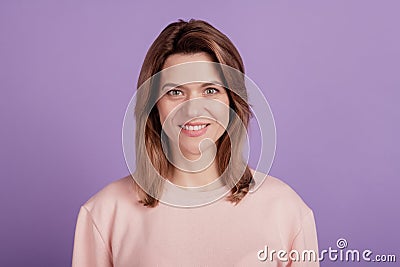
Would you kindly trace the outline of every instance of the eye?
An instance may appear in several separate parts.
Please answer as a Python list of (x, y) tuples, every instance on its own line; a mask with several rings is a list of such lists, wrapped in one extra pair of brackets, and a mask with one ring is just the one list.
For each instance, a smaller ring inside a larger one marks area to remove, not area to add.
[(170, 95), (171, 96), (179, 96), (183, 95), (183, 92), (181, 90), (175, 89), (171, 89), (173, 90), (169, 90), (166, 94)]
[(210, 95), (218, 93), (219, 91), (218, 89), (210, 87), (210, 88), (205, 89), (204, 93), (207, 95)]

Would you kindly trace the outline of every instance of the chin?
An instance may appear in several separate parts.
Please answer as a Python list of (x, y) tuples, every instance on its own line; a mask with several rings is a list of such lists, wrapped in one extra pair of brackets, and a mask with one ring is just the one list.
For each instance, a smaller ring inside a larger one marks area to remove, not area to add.
[[(199, 158), (202, 154), (202, 153), (199, 148), (199, 143), (196, 144), (196, 145), (188, 147), (187, 146), (181, 147), (182, 154), (187, 158), (191, 160), (195, 160)], [(202, 146), (202, 149), (203, 153), (210, 152), (207, 150), (213, 150), (214, 144), (210, 144), (210, 143), (206, 145), (208, 146)]]
[(198, 147), (199, 146), (188, 147), (186, 146), (182, 147), (181, 145), (181, 153), (187, 158), (191, 160), (195, 159), (201, 156), (201, 153)]

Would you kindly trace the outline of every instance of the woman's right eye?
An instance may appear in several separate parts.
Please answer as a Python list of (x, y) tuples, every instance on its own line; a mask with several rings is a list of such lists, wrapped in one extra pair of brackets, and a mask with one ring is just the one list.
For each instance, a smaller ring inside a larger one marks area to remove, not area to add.
[(181, 90), (175, 89), (171, 89), (173, 90), (169, 90), (167, 93), (168, 95), (173, 96), (179, 96), (183, 95), (183, 92)]

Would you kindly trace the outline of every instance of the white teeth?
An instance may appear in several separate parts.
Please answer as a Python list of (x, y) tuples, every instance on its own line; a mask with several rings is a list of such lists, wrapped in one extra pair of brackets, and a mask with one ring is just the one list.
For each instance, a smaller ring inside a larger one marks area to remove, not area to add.
[(180, 127), (186, 130), (193, 131), (197, 131), (202, 129), (206, 127), (208, 125), (204, 124), (203, 125), (199, 125), (191, 126), (183, 125)]

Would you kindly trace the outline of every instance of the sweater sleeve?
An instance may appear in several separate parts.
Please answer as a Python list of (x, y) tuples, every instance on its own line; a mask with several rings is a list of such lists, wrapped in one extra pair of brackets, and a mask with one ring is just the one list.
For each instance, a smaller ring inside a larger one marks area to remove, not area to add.
[[(316, 229), (314, 217), (312, 210), (303, 218), (302, 226), (295, 238), (292, 245), (291, 251), (297, 251), (299, 256), (298, 260), (292, 260), (291, 267), (319, 267), (319, 263), (318, 258), (319, 254), (318, 249), (318, 245)], [(296, 257), (296, 252), (292, 253), (293, 257)]]
[(111, 254), (106, 245), (95, 223), (94, 222), (90, 213), (84, 206), (82, 206), (79, 213), (76, 226), (75, 232), (73, 253), (72, 262), (72, 267), (108, 267), (113, 266)]

